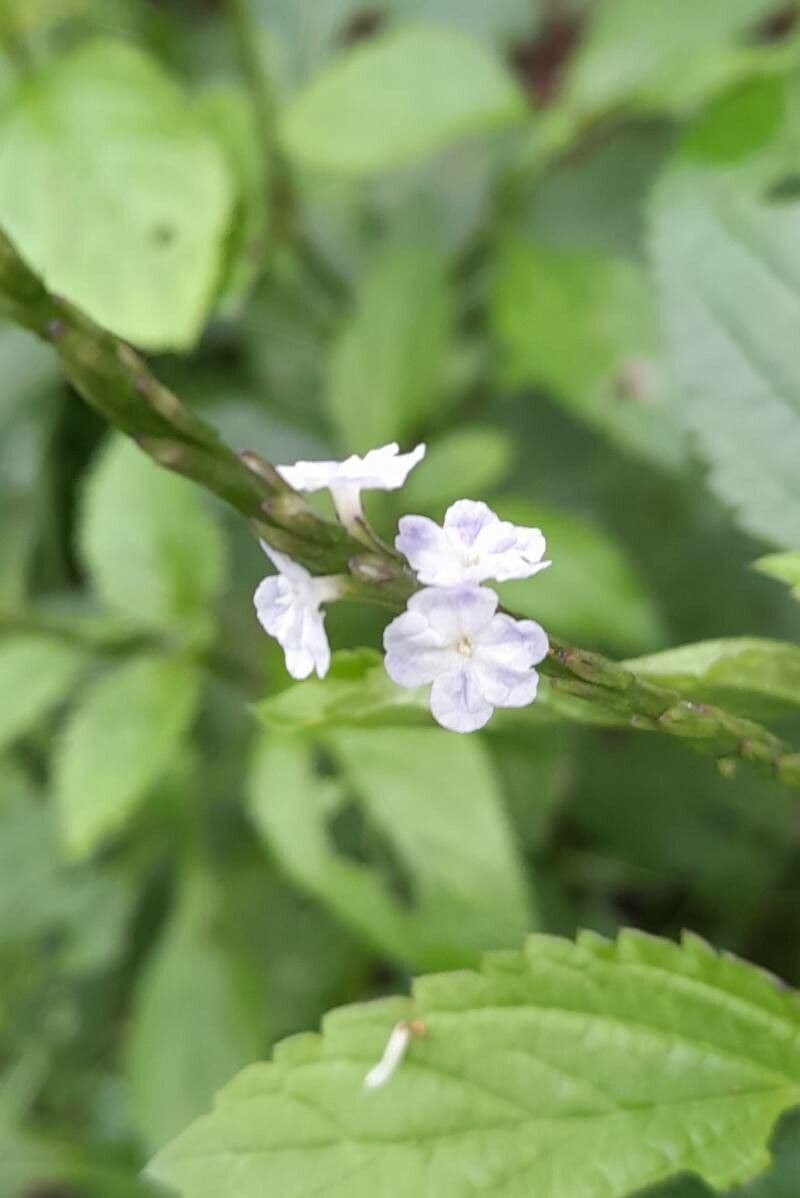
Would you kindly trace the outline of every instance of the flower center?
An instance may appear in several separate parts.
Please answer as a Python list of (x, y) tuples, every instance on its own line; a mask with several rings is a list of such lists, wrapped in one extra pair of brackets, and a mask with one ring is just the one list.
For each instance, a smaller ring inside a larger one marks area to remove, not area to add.
[(466, 658), (471, 658), (473, 653), (473, 646), (471, 641), (468, 637), (464, 636), (458, 642), (456, 647), (458, 654)]

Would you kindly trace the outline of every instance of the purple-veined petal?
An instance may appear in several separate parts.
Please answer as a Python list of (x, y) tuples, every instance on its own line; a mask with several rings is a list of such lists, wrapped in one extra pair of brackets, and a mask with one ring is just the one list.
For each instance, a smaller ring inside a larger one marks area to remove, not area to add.
[(468, 664), (459, 669), (438, 675), (433, 682), (430, 697), (430, 709), (436, 721), (442, 726), (454, 732), (466, 733), (478, 730), (488, 722), (493, 712), (493, 706), (482, 694), (477, 678)]
[(515, 619), (500, 612), (494, 618), (475, 643), (473, 661), (483, 694), (495, 707), (524, 707), (535, 700), (538, 686), (538, 676), (533, 667), (547, 655), (548, 641), (543, 629), (533, 621)]
[(474, 667), (477, 680), (483, 695), (494, 707), (526, 707), (536, 699), (539, 677), (534, 668), (522, 671), (490, 664), (483, 661), (476, 661)]
[(444, 642), (442, 637), (431, 626), (422, 614), (413, 610), (408, 610), (388, 625), (384, 633), (385, 667), (390, 678), (398, 685), (409, 688), (431, 683), (436, 676), (458, 660), (454, 647)]
[(464, 499), (451, 504), (446, 513), (443, 526), (445, 530), (467, 549), (471, 548), (486, 529), (500, 522), (496, 514), (484, 502)]
[(442, 567), (450, 565), (455, 566), (453, 577), (458, 580), (458, 563), (444, 530), (432, 520), (423, 516), (410, 515), (401, 518), (398, 527), (399, 531), (395, 541), (395, 548), (405, 557), (422, 583), (438, 585), (442, 577)]
[(549, 645), (546, 633), (536, 621), (515, 619), (504, 613), (497, 613), (484, 630), (476, 644), (476, 656), (502, 666), (521, 669), (526, 669), (541, 662), (548, 653)]
[(454, 645), (464, 637), (476, 637), (490, 622), (496, 611), (499, 600), (497, 594), (488, 588), (469, 586), (429, 587), (415, 593), (408, 602), (408, 610), (423, 617), (434, 631), (441, 637), (443, 643), (449, 642)]

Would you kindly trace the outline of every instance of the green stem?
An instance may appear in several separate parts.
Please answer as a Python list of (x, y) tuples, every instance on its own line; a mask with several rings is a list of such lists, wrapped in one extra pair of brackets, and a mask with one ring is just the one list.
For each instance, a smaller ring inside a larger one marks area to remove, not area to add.
[(260, 45), (262, 40), (248, 0), (224, 0), (227, 18), (240, 69), (249, 91), (264, 152), (266, 175), (266, 203), (272, 234), (269, 245), (270, 249), (283, 242), (291, 242), (298, 261), (309, 276), (334, 304), (338, 305), (348, 297), (347, 284), (298, 226), (298, 196), (291, 169), (282, 148), (279, 135), (277, 98)]
[(0, 313), (52, 345), (71, 384), (105, 421), (130, 436), (157, 463), (198, 482), (249, 519), (259, 519), (270, 541), (312, 570), (335, 573), (363, 549), (339, 525), (320, 519), (302, 497), (298, 495), (273, 471), (254, 468), (253, 460), (237, 454), (221, 440), (215, 429), (187, 407), (151, 373), (144, 361), (128, 346), (100, 328), (76, 308), (48, 292), (36, 274), (24, 262), (8, 239), (0, 232)]
[(225, 9), (240, 69), (250, 94), (264, 152), (266, 165), (268, 210), (273, 229), (273, 241), (282, 241), (293, 228), (296, 200), (289, 169), (279, 143), (277, 120), (277, 103), (273, 87), (265, 66), (260, 48), (260, 36), (250, 8), (249, 0), (225, 0)]
[[(368, 551), (339, 526), (320, 519), (302, 498), (288, 487), (270, 464), (251, 453), (235, 454), (212, 429), (159, 382), (131, 349), (97, 326), (75, 308), (49, 294), (38, 277), (27, 267), (7, 238), (0, 234), (0, 312), (53, 345), (74, 388), (107, 422), (135, 439), (160, 465), (191, 478), (248, 518), (254, 532), (316, 573), (348, 575), (348, 597), (380, 605), (393, 612), (401, 611), (417, 584), (403, 564), (377, 541)], [(603, 656), (561, 644), (552, 638), (550, 654), (541, 667), (555, 693), (576, 698), (613, 713), (616, 723), (678, 737), (699, 750), (715, 755), (726, 776), (743, 760), (789, 787), (800, 788), (800, 755), (762, 726), (713, 707), (691, 701), (677, 691), (655, 685)]]

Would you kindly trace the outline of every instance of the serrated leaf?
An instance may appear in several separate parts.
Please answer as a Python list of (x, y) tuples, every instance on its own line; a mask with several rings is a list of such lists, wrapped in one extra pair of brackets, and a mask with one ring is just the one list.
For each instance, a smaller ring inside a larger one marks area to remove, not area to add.
[[(771, 1145), (774, 1159), (767, 1172), (745, 1186), (726, 1193), (726, 1198), (797, 1198), (797, 1179), (800, 1174), (800, 1112), (793, 1112), (781, 1120)], [(695, 1178), (685, 1178), (647, 1191), (641, 1198), (712, 1198), (713, 1192), (703, 1183)]]
[[(236, 1168), (237, 1198), (257, 1198), (277, 1187), (288, 1198), (311, 1198), (323, 1181), (325, 1193), (403, 1198), (417, 1191), (455, 1198), (482, 1193), (508, 1198), (534, 1194), (539, 1198), (616, 1198), (683, 1172), (696, 1173), (717, 1188), (748, 1180), (768, 1163), (767, 1141), (778, 1115), (800, 1102), (800, 1003), (765, 975), (738, 960), (716, 956), (704, 943), (688, 937), (681, 946), (625, 932), (615, 944), (588, 933), (575, 942), (532, 936), (523, 952), (488, 955), (480, 973), (461, 972), (418, 979), (411, 1000), (388, 1000), (329, 1013), (322, 1037), (303, 1036), (279, 1046), (273, 1063), (252, 1066), (219, 1096), (217, 1108), (161, 1153), (149, 1168), (154, 1177), (175, 1187), (183, 1198), (200, 1198), (223, 1190)], [(399, 1018), (422, 1020), (426, 1035), (415, 1040), (393, 1078), (377, 1093), (363, 1090), (363, 1075), (382, 1054), (389, 1032)]]
[(761, 720), (788, 714), (800, 707), (800, 647), (787, 643), (758, 638), (743, 638), (706, 641), (683, 646), (653, 655), (629, 660), (625, 664), (638, 675), (664, 686), (680, 690), (682, 696), (722, 706), (735, 713)]
[(290, 104), (282, 121), (283, 136), (289, 152), (300, 165), (349, 175), (367, 175), (405, 164), (469, 134), (515, 122), (525, 113), (522, 97), (508, 72), (480, 43), (457, 31), (422, 26), (387, 34), (353, 50), (322, 71)]
[[(428, 967), (473, 962), (482, 948), (512, 944), (532, 920), (519, 865), (491, 767), (479, 739), (461, 742), (436, 729), (339, 730), (329, 732), (322, 743), (340, 765), (339, 778), (316, 775), (309, 746), (297, 737), (266, 736), (258, 747), (251, 784), (251, 808), (256, 824), (293, 879), (328, 904), (347, 924), (390, 955)], [(330, 840), (329, 823), (350, 799), (355, 802), (370, 827), (384, 837), (406, 878), (411, 895), (399, 896), (378, 854), (364, 864), (336, 851)]]
[(668, 386), (664, 371), (652, 296), (643, 271), (627, 259), (591, 251), (551, 249), (519, 237), (507, 239), (502, 247), (492, 302), (493, 324), (501, 345), (503, 374), (510, 385), (545, 385), (573, 416), (594, 426), (626, 450), (662, 466), (677, 470), (684, 462), (683, 438), (666, 405)]
[(521, 499), (508, 497), (492, 504), (502, 517), (522, 525), (541, 528), (547, 538), (547, 556), (554, 564), (535, 579), (502, 584), (498, 587), (503, 603), (516, 614), (537, 620), (547, 629), (568, 639), (624, 651), (634, 646), (654, 646), (663, 640), (663, 630), (658, 612), (621, 549), (608, 534), (577, 517)]
[(27, 732), (68, 696), (86, 663), (85, 653), (74, 646), (51, 637), (27, 634), (7, 637), (0, 645), (0, 749), (4, 748), (16, 738)]
[(735, 94), (707, 120), (694, 129), (657, 188), (652, 211), (652, 251), (673, 370), (680, 387), (676, 393), (674, 412), (696, 439), (697, 448), (710, 467), (708, 484), (731, 509), (742, 528), (770, 542), (793, 549), (800, 541), (800, 375), (794, 331), (800, 319), (800, 206), (769, 200), (770, 185), (787, 173), (790, 159), (773, 152), (769, 141), (763, 152), (732, 153), (726, 127), (742, 128), (741, 98)]
[(212, 606), (221, 582), (224, 566), (224, 546), (216, 522), (203, 506), (201, 496), (192, 484), (158, 467), (124, 437), (113, 437), (94, 465), (84, 491), (79, 532), (80, 550), (99, 595), (112, 608), (140, 624), (177, 633), (185, 640), (202, 640), (209, 634), (213, 621)]
[(221, 933), (212, 880), (197, 872), (186, 881), (179, 905), (145, 968), (137, 993), (126, 1048), (127, 1068), (136, 1120), (146, 1143), (154, 1150), (182, 1130), (206, 1107), (215, 1090), (258, 1054), (262, 1040), (262, 1018), (239, 961)]
[(89, 854), (106, 838), (119, 830), (129, 819), (173, 758), (180, 752), (184, 736), (195, 711), (200, 681), (195, 665), (185, 660), (148, 655), (133, 659), (100, 678), (79, 699), (66, 726), (56, 755), (54, 786), (62, 838), (67, 852), (76, 857)]
[(446, 349), (451, 325), (451, 307), (443, 257), (434, 239), (421, 231), (418, 239), (396, 238), (381, 247), (369, 265), (359, 291), (355, 311), (341, 333), (331, 355), (325, 402), (342, 444), (349, 451), (363, 451), (405, 436), (434, 412), (436, 402), (441, 400)]
[(0, 118), (0, 220), (25, 257), (43, 273), (49, 287), (81, 306), (106, 328), (149, 349), (184, 348), (192, 344), (200, 332), (216, 281), (233, 198), (224, 158), (174, 83), (141, 51), (127, 44), (101, 41), (87, 44), (48, 67), (25, 84)]

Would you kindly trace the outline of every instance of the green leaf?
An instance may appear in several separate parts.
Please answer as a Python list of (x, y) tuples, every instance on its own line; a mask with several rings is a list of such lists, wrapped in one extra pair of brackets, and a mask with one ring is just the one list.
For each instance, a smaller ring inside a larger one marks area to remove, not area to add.
[(29, 334), (3, 325), (0, 329), (0, 376), (4, 380), (0, 396), (0, 601), (14, 607), (21, 604), (26, 588), (26, 577), (40, 517), (48, 496), (47, 474), (44, 468), (44, 454), (59, 408), (59, 380), (57, 364), (52, 354)]
[(789, 714), (800, 706), (800, 647), (787, 643), (757, 638), (732, 638), (723, 640), (712, 640), (683, 646), (650, 656), (629, 660), (625, 664), (637, 674), (664, 686), (680, 690), (682, 696), (721, 706), (735, 713), (758, 719), (764, 719)]
[(397, 237), (382, 246), (371, 261), (361, 283), (355, 310), (332, 350), (326, 396), (327, 409), (348, 452), (361, 451), (404, 437), (441, 402), (446, 351), (451, 327), (451, 307), (443, 257), (434, 239), (419, 229), (419, 238)]
[(198, 111), (205, 126), (217, 140), (226, 160), (230, 176), (236, 186), (236, 203), (226, 249), (223, 278), (218, 288), (222, 308), (225, 313), (236, 313), (254, 285), (264, 260), (265, 241), (267, 234), (267, 174), (263, 144), (252, 104), (246, 93), (232, 88), (218, 87), (203, 93), (198, 100)]
[(573, 416), (595, 427), (625, 449), (670, 470), (680, 468), (685, 456), (682, 435), (667, 409), (668, 386), (664, 375), (655, 313), (649, 287), (643, 272), (629, 260), (596, 252), (549, 249), (520, 238), (508, 238), (502, 248), (492, 302), (493, 324), (503, 353), (502, 370), (508, 385), (545, 385)]
[(539, 0), (494, 0), (488, 5), (485, 0), (383, 0), (383, 6), (402, 19), (419, 19), (451, 27), (461, 28), (470, 33), (483, 38), (491, 37), (504, 40), (532, 36), (538, 26), (541, 5)]
[(0, 645), (0, 750), (33, 727), (68, 696), (86, 663), (85, 653), (75, 647), (51, 637), (32, 635), (9, 636)]
[[(418, 979), (412, 997), (341, 1009), (327, 1016), (323, 1036), (304, 1035), (280, 1045), (272, 1064), (253, 1065), (219, 1096), (216, 1109), (161, 1153), (149, 1168), (154, 1178), (173, 1185), (184, 1198), (223, 1192), (235, 1169), (237, 1198), (257, 1198), (274, 1190), (298, 1198), (324, 1193), (402, 1198), (426, 1190), (442, 1198), (461, 1198), (481, 1192), (508, 1198), (535, 1193), (538, 1198), (616, 1198), (683, 1172), (696, 1173), (717, 1189), (747, 1180), (768, 1164), (767, 1140), (778, 1116), (800, 1101), (800, 1003), (743, 961), (716, 956), (703, 942), (688, 937), (680, 947), (635, 933), (623, 933), (615, 944), (585, 933), (575, 942), (532, 936), (524, 952), (488, 955), (480, 973), (463, 972)], [(363, 1090), (364, 1073), (382, 1054), (390, 1029), (400, 1017), (423, 1021), (426, 1034), (413, 1041), (394, 1077), (377, 1093)]]
[(26, 1131), (4, 1117), (0, 1110), (0, 1193), (14, 1197), (47, 1192), (43, 1187), (60, 1183), (74, 1171), (68, 1150), (61, 1145), (51, 1143)]
[(0, 938), (3, 947), (38, 936), (54, 924), (61, 897), (58, 875), (57, 850), (50, 812), (32, 786), (16, 771), (3, 766), (0, 771)]
[(49, 959), (71, 976), (94, 973), (107, 967), (118, 956), (125, 943), (126, 926), (131, 913), (133, 891), (126, 876), (84, 866), (66, 868), (60, 859), (52, 808), (19, 771), (0, 768), (0, 948), (27, 944), (32, 951), (34, 942), (47, 937)]
[(525, 113), (522, 97), (509, 74), (478, 42), (458, 31), (422, 26), (384, 35), (352, 50), (320, 73), (290, 104), (283, 120), (283, 134), (288, 151), (300, 165), (344, 174), (367, 175), (402, 165), (468, 135), (514, 122)]
[(130, 819), (151, 788), (179, 752), (198, 700), (199, 678), (195, 666), (183, 660), (149, 655), (135, 658), (100, 678), (82, 695), (67, 724), (56, 755), (54, 784), (63, 841), (68, 852), (76, 858), (90, 853), (105, 839), (116, 832)]
[(72, 299), (109, 330), (149, 349), (184, 348), (192, 344), (200, 332), (216, 284), (233, 196), (224, 158), (174, 83), (142, 51), (121, 43), (95, 41), (51, 65), (23, 86), (0, 120), (0, 222), (32, 264), (43, 273), (50, 288)]
[[(266, 736), (258, 748), (251, 785), (251, 808), (258, 827), (292, 878), (328, 905), (352, 928), (388, 954), (424, 967), (475, 962), (480, 949), (513, 944), (532, 923), (522, 876), (491, 768), (479, 739), (464, 741), (435, 729), (340, 730), (329, 732), (322, 743), (340, 767), (339, 779), (315, 775), (311, 750), (299, 737)], [(367, 864), (336, 851), (330, 839), (334, 819), (347, 820), (349, 802), (367, 821), (367, 833), (358, 838), (369, 855)]]
[(503, 480), (509, 471), (514, 457), (514, 448), (511, 435), (497, 428), (474, 425), (449, 433), (430, 444), (424, 460), (415, 468), (402, 490), (401, 499), (403, 512), (435, 512), (467, 494), (485, 496)]
[(615, 542), (599, 529), (574, 516), (521, 499), (509, 497), (495, 502), (493, 506), (502, 517), (523, 525), (541, 528), (547, 540), (547, 556), (554, 564), (535, 579), (501, 584), (498, 588), (503, 603), (516, 614), (534, 619), (560, 637), (620, 651), (656, 646), (664, 637), (660, 616), (629, 562)]
[(381, 654), (371, 650), (339, 651), (333, 657), (330, 669), (324, 680), (310, 678), (260, 702), (255, 709), (265, 726), (281, 731), (299, 731), (338, 725), (392, 726), (430, 722), (425, 688), (406, 689), (398, 687), (390, 680), (383, 667)]
[[(781, 1120), (771, 1146), (774, 1154), (774, 1161), (767, 1172), (749, 1184), (730, 1192), (729, 1198), (797, 1198), (797, 1178), (800, 1173), (800, 1113), (795, 1112)], [(648, 1191), (640, 1198), (710, 1198), (714, 1192), (696, 1178), (684, 1178)]]
[[(329, 673), (323, 681), (312, 678), (292, 685), (256, 705), (256, 712), (266, 727), (285, 732), (309, 731), (333, 727), (384, 727), (431, 726), (428, 687), (402, 688), (390, 681), (384, 668), (382, 655), (373, 650), (339, 651), (334, 655)], [(558, 718), (604, 726), (616, 726), (626, 722), (610, 708), (605, 708), (596, 700), (588, 702), (552, 691), (547, 677), (540, 677), (539, 690), (535, 704), (524, 708), (496, 710), (486, 734), (550, 723)]]
[(250, 989), (248, 975), (226, 940), (218, 919), (218, 904), (211, 879), (197, 872), (186, 881), (178, 907), (146, 965), (137, 992), (126, 1047), (127, 1069), (136, 1120), (147, 1144), (153, 1151), (186, 1127), (207, 1106), (215, 1090), (258, 1054), (262, 1046), (262, 1015)]
[(753, 568), (763, 574), (786, 584), (791, 588), (791, 592), (794, 597), (800, 600), (800, 552), (786, 552), (778, 554), (766, 555), (753, 563)]
[(109, 606), (140, 624), (179, 633), (185, 641), (206, 639), (213, 629), (213, 605), (223, 577), (224, 547), (216, 522), (203, 506), (199, 491), (192, 484), (156, 466), (125, 437), (113, 437), (95, 464), (84, 491), (80, 527), (80, 550), (98, 592)]
[[(658, 186), (652, 213), (652, 252), (674, 373), (681, 386), (675, 397), (675, 414), (695, 437), (698, 449), (709, 465), (708, 485), (731, 507), (742, 528), (777, 545), (794, 548), (800, 543), (800, 368), (794, 331), (800, 321), (800, 209), (797, 204), (775, 202), (768, 197), (770, 186), (793, 168), (767, 144), (765, 151), (728, 161), (715, 155), (726, 152), (729, 144), (720, 131), (725, 127), (719, 108), (710, 124), (700, 122)], [(738, 95), (725, 101), (729, 122), (741, 121)]]
[(628, 105), (638, 110), (684, 113), (733, 81), (757, 69), (767, 69), (782, 54), (776, 48), (745, 44), (745, 35), (776, 10), (773, 0), (709, 0), (708, 4), (687, 0), (617, 0), (596, 7), (589, 30), (571, 67), (564, 95), (565, 105), (589, 115), (620, 105)]

